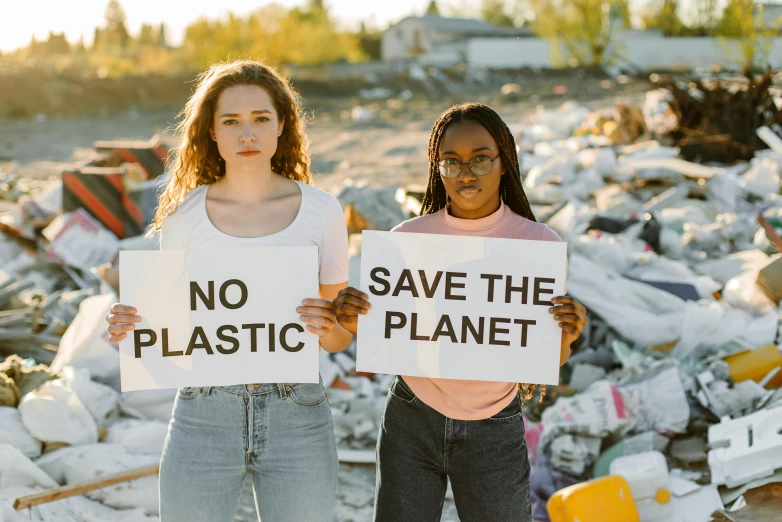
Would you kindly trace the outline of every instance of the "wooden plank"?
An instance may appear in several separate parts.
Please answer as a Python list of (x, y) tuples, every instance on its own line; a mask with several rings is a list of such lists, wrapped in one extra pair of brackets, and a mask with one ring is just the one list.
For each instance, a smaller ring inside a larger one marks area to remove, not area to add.
[(82, 484), (73, 484), (47, 490), (34, 494), (22, 497), (16, 499), (13, 505), (15, 510), (20, 510), (26, 508), (48, 503), (70, 497), (84, 494), (92, 491), (98, 489), (148, 476), (159, 474), (159, 464), (145, 467), (124, 472), (106, 477), (90, 482)]

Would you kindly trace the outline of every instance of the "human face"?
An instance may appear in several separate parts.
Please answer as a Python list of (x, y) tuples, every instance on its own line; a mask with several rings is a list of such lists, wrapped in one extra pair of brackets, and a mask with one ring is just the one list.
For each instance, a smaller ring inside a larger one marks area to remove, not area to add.
[(504, 170), (501, 157), (491, 163), (491, 168), (486, 174), (479, 176), (473, 173), (467, 164), (475, 158), (483, 156), (493, 159), (499, 155), (499, 149), (492, 135), (479, 123), (469, 121), (450, 124), (446, 130), (441, 141), (439, 151), (439, 161), (465, 163), (457, 176), (450, 178), (440, 175), (446, 191), (451, 200), (450, 213), (456, 217), (466, 219), (477, 219), (488, 216), (497, 210), (500, 204), (500, 183)]
[(211, 137), (216, 141), (219, 152), (226, 164), (226, 173), (233, 171), (256, 172), (260, 169), (271, 169), (271, 159), (277, 150), (278, 138), (282, 131), (283, 127), (271, 98), (265, 90), (255, 85), (240, 85), (227, 88), (219, 95)]

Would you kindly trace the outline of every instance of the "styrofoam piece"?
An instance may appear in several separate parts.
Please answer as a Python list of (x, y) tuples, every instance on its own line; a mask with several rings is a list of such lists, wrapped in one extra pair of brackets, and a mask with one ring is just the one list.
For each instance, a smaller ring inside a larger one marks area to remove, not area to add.
[(733, 420), (724, 416), (720, 423), (709, 427), (708, 440), (711, 450), (708, 455), (708, 463), (711, 468), (712, 484), (727, 485), (730, 489), (745, 484), (753, 480), (772, 475), (776, 469), (782, 468), (782, 407), (769, 410), (764, 410)]

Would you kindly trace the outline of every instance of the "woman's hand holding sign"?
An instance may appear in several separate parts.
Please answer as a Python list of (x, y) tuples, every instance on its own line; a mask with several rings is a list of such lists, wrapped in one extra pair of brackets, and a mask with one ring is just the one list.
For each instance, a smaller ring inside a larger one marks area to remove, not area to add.
[(305, 299), (301, 302), (303, 306), (297, 307), (296, 312), (300, 314), (299, 319), (306, 324), (306, 329), (322, 338), (332, 332), (337, 323), (337, 318), (334, 312), (334, 305), (332, 301), (325, 299)]
[(344, 329), (356, 336), (357, 334), (358, 316), (366, 314), (371, 307), (366, 294), (352, 287), (346, 287), (340, 291), (337, 297), (334, 301), (334, 308), (337, 320)]
[(125, 339), (129, 333), (135, 329), (135, 323), (141, 322), (141, 317), (137, 314), (137, 310), (133, 307), (116, 303), (111, 306), (110, 310), (110, 314), (105, 317), (109, 324), (107, 328), (109, 335), (110, 333), (109, 342), (113, 343), (117, 343)]
[(560, 365), (563, 365), (568, 359), (570, 355), (570, 345), (577, 340), (583, 331), (588, 321), (586, 314), (586, 308), (574, 298), (567, 296), (559, 296), (551, 299), (551, 302), (555, 305), (549, 308), (549, 313), (553, 315), (559, 326), (563, 330)]

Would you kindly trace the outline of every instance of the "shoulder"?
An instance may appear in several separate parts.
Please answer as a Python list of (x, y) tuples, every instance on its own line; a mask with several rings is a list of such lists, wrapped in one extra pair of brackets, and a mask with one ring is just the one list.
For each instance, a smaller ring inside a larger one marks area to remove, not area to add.
[(562, 241), (556, 232), (543, 223), (532, 221), (511, 211), (510, 210), (508, 217), (514, 224), (514, 228), (519, 232), (519, 239), (561, 242)]
[(166, 217), (165, 222), (169, 228), (173, 225), (184, 225), (193, 221), (195, 216), (199, 214), (203, 208), (203, 203), (206, 196), (208, 185), (200, 185), (186, 194), (183, 200), (179, 203), (174, 211)]
[(302, 197), (307, 199), (307, 204), (317, 210), (324, 212), (338, 208), (341, 210), (341, 206), (336, 197), (332, 194), (309, 184), (297, 181), (301, 191)]
[(201, 185), (190, 191), (178, 205), (176, 209), (164, 219), (161, 228), (161, 247), (165, 249), (178, 248), (185, 248), (191, 238), (201, 227), (203, 204), (208, 185)]
[(395, 232), (425, 232), (442, 223), (442, 218), (441, 213), (445, 210), (442, 210), (435, 213), (416, 217), (406, 220), (395, 227), (390, 231)]

